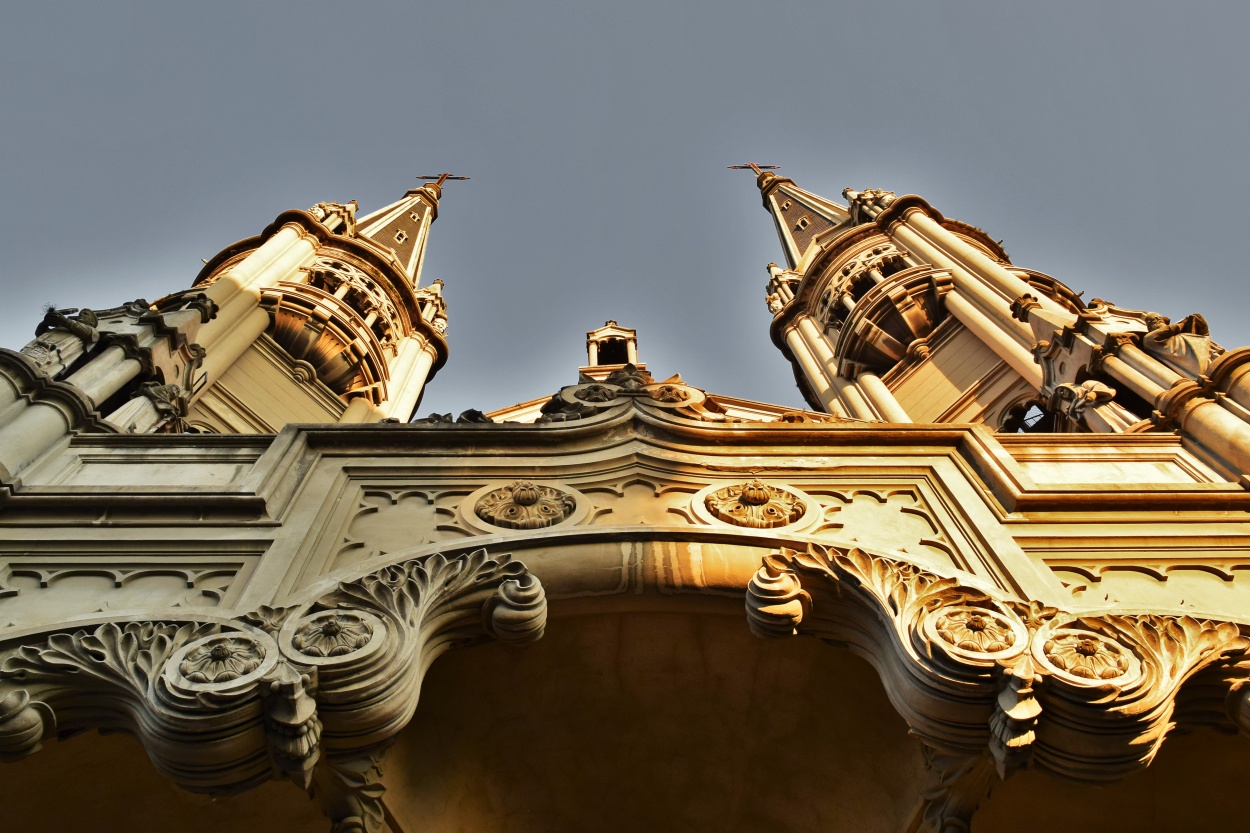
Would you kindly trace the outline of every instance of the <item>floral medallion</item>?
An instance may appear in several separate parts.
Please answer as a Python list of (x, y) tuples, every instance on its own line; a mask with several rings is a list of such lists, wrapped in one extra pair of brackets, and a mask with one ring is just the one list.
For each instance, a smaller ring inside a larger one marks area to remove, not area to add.
[(527, 481), (516, 481), (506, 486), (486, 493), (475, 504), (474, 511), (477, 517), (490, 524), (509, 529), (539, 529), (559, 523), (570, 517), (578, 506), (575, 496), (556, 488), (540, 485)]
[(938, 609), (929, 619), (926, 627), (948, 653), (969, 658), (999, 658), (1003, 655), (1023, 650), (1027, 640), (1027, 630), (1002, 613), (989, 608), (968, 606), (952, 606)]
[(1121, 685), (1128, 677), (1135, 676), (1139, 671), (1139, 663), (1126, 648), (1118, 643), (1091, 631), (1059, 630), (1051, 634), (1042, 647), (1042, 652), (1046, 661), (1065, 676), (1076, 682), (1114, 682)]
[(706, 495), (704, 504), (708, 512), (717, 519), (738, 526), (760, 529), (769, 529), (788, 525), (800, 519), (806, 511), (805, 502), (797, 495), (755, 479), (750, 482), (723, 487)]
[(184, 655), (179, 665), (180, 673), (189, 680), (201, 683), (217, 683), (233, 681), (250, 673), (260, 666), (266, 656), (263, 648), (250, 638), (242, 635), (228, 635), (201, 643)]
[(356, 652), (368, 645), (374, 634), (373, 626), (361, 615), (348, 611), (326, 611), (304, 619), (292, 637), (292, 644), (297, 651), (310, 657), (325, 658), (345, 656)]
[(252, 684), (273, 669), (279, 658), (279, 652), (265, 633), (248, 631), (221, 633), (203, 637), (185, 644), (168, 659), (162, 673), (173, 690), (201, 692), (234, 690)]

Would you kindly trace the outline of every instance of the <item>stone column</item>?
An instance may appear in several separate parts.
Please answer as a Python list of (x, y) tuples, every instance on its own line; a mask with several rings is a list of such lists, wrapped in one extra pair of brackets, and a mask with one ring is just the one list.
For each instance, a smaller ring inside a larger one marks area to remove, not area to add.
[(377, 422), (382, 418), (382, 413), (367, 395), (360, 395), (351, 399), (346, 409), (340, 416), (338, 422), (342, 424)]
[(1118, 381), (1124, 384), (1148, 402), (1153, 404), (1167, 389), (1142, 373), (1117, 355), (1107, 355), (1102, 360), (1101, 366), (1103, 370)]
[(890, 230), (891, 238), (899, 245), (905, 247), (914, 255), (940, 268), (949, 269), (955, 289), (974, 305), (979, 307), (986, 319), (1002, 332), (1027, 350), (1031, 348), (1036, 339), (1029, 325), (1017, 320), (1010, 313), (1010, 303), (1019, 295), (1008, 298), (988, 286), (943, 252), (928, 243), (911, 229), (898, 225)]
[(846, 407), (852, 417), (867, 420), (878, 420), (878, 416), (854, 382), (844, 379), (837, 371), (837, 360), (829, 343), (811, 316), (807, 314), (800, 314), (794, 321), (810, 353), (815, 360), (819, 374)]
[(1036, 295), (1040, 306), (1053, 312), (1069, 313), (1063, 306), (1041, 293), (984, 252), (943, 227), (923, 211), (916, 209), (905, 213), (899, 223), (913, 230), (934, 248), (1002, 295), (1009, 303), (1024, 294)]
[(1041, 367), (1037, 364), (1032, 355), (974, 306), (957, 292), (953, 291), (946, 294), (943, 299), (948, 311), (990, 347), (1034, 388), (1040, 390), (1043, 383), (1043, 375)]
[(856, 380), (860, 388), (875, 407), (887, 421), (903, 423), (913, 422), (886, 385), (875, 373), (860, 372)]
[(385, 416), (406, 422), (410, 419), (420, 397), (437, 355), (433, 343), (420, 334), (415, 334), (406, 341), (399, 361), (388, 386), (389, 400), (383, 407)]
[(832, 388), (821, 369), (819, 364), (810, 351), (804, 339), (797, 329), (792, 326), (786, 329), (785, 340), (798, 365), (800, 370), (825, 411), (833, 414), (835, 406), (840, 407), (836, 393)]
[[(48, 402), (36, 401), (24, 407), (0, 428), (0, 464), (9, 476), (16, 475), (70, 430), (71, 424), (63, 410)], [(127, 357), (125, 349), (117, 345), (110, 345), (64, 381), (77, 388), (97, 407), (139, 374), (143, 366), (137, 359)]]
[(127, 358), (125, 349), (115, 344), (107, 347), (83, 367), (65, 379), (66, 382), (76, 387), (89, 397), (98, 405), (122, 388), (125, 384), (138, 375), (143, 366), (136, 358)]
[(279, 282), (300, 280), (300, 270), (312, 263), (316, 250), (316, 239), (298, 224), (292, 223), (285, 226), (242, 260), (225, 271), (205, 292), (219, 307), (218, 316), (200, 330), (197, 341), (208, 351), (202, 367), (207, 379), (204, 390), (221, 377), (269, 326), (269, 314), (260, 305), (262, 287), (275, 285)]
[(1126, 342), (1117, 348), (1116, 355), (1128, 365), (1163, 388), (1168, 388), (1185, 378), (1157, 359), (1130, 342)]

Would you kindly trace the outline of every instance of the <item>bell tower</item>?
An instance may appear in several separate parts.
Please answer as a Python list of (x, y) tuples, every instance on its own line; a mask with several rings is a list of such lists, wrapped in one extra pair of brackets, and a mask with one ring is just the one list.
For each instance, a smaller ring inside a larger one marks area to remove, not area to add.
[(777, 227), (786, 265), (769, 264), (766, 297), (773, 341), (791, 364), (800, 390), (813, 407), (847, 419), (901, 423), (978, 423), (1006, 432), (1113, 433), (1179, 431), (1188, 447), (1211, 466), (1237, 480), (1250, 470), (1250, 351), (1227, 351), (1212, 341), (1201, 315), (1190, 315), (1175, 323), (1157, 313), (1121, 307), (1098, 298), (1087, 302), (1056, 278), (1013, 264), (999, 244), (977, 227), (945, 217), (921, 197), (876, 190), (844, 190), (845, 206), (798, 188), (793, 181), (757, 166), (752, 167), (765, 205)]
[(446, 309), (440, 280), (422, 286), (421, 273), (430, 226), (437, 217), (444, 176), (408, 192), (397, 202), (357, 219), (355, 203), (321, 203), (306, 211), (287, 210), (257, 236), (235, 243), (208, 260), (191, 287), (150, 303), (139, 299), (110, 310), (48, 309), (33, 341), (19, 352), (0, 350), (0, 476), (11, 478), (59, 441), (73, 433), (273, 433), (290, 423), (408, 421), (427, 382), (447, 360)]
[(608, 320), (603, 327), (587, 332), (587, 365), (579, 368), (579, 375), (593, 381), (603, 381), (615, 371), (623, 370), (627, 365), (634, 365), (638, 371), (646, 371), (646, 364), (638, 362), (637, 329), (621, 327), (615, 320)]
[(218, 433), (272, 431), (289, 422), (364, 422), (387, 418), (408, 421), (426, 382), (446, 360), (446, 309), (440, 280), (422, 288), (421, 273), (430, 226), (437, 217), (441, 184), (430, 183), (406, 193), (400, 200), (358, 219), (355, 204), (321, 203), (308, 212), (288, 212), (257, 237), (228, 248), (207, 263), (191, 291), (202, 291), (220, 306), (223, 320), (208, 333), (214, 337), (204, 364), (203, 392), (189, 405), (187, 419), (191, 426)]

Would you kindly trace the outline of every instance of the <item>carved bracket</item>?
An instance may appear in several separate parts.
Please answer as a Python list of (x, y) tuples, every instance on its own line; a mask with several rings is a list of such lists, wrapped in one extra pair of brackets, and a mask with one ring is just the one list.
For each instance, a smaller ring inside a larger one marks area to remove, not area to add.
[[(1234, 623), (1147, 614), (1082, 616), (984, 591), (901, 560), (860, 550), (811, 545), (806, 552), (783, 550), (766, 558), (747, 589), (746, 608), (751, 630), (763, 638), (805, 634), (854, 651), (876, 667), (895, 708), (935, 756), (943, 760), (925, 818), (933, 830), (961, 830), (975, 807), (969, 795), (989, 792), (978, 761), (984, 758), (1001, 779), (1030, 764), (1074, 780), (1096, 783), (1114, 782), (1149, 764), (1169, 730), (1179, 723), (1227, 726), (1247, 709), (1233, 689), (1243, 680), (1250, 641)], [(952, 784), (969, 794), (951, 795)]]
[[(378, 830), (358, 804), (381, 787), (374, 778), (346, 778), (360, 760), (375, 759), (412, 717), (425, 669), (447, 649), (492, 638), (519, 645), (540, 638), (545, 625), (546, 603), (542, 585), (520, 563), (479, 550), (452, 559), (436, 554), (393, 564), (344, 583), (313, 601), (284, 608), (262, 608), (233, 620), (111, 622), (50, 635), (37, 643), (0, 647), (0, 759), (13, 760), (37, 751), (43, 738), (93, 728), (125, 731), (138, 735), (158, 770), (184, 788), (209, 793), (241, 790), (279, 774), (308, 789), (316, 778), (327, 796), (326, 810), (365, 820), (342, 830)], [(364, 793), (351, 799), (342, 790), (358, 781)]]

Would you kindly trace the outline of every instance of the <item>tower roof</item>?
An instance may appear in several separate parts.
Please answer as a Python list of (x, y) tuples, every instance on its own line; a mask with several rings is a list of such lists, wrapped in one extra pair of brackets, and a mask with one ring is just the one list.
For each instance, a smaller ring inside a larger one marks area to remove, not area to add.
[(818, 247), (819, 237), (850, 220), (849, 209), (798, 187), (791, 179), (764, 170), (759, 172), (757, 183), (761, 191), (764, 207), (772, 214), (789, 267), (793, 269), (805, 262)]
[(399, 200), (358, 219), (356, 226), (358, 236), (367, 238), (394, 253), (414, 287), (419, 286), (429, 228), (437, 217), (441, 188), (438, 182), (430, 182), (419, 188), (410, 190)]

